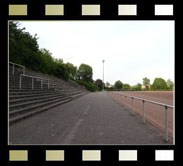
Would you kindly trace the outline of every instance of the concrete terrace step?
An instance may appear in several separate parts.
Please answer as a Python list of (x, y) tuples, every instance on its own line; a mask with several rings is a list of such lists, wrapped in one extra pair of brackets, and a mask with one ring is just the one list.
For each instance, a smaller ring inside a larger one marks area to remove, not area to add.
[(23, 103), (12, 104), (9, 106), (9, 110), (10, 112), (16, 109), (27, 107), (27, 106), (40, 103), (44, 103), (49, 101), (57, 99), (61, 99), (65, 97), (66, 96), (57, 96), (53, 97), (49, 97), (45, 98), (41, 99), (43, 98), (36, 100), (23, 102)]
[(50, 105), (46, 106), (44, 106), (36, 110), (27, 112), (28, 113), (22, 114), (21, 114), (15, 117), (9, 118), (9, 124), (11, 125), (19, 121), (27, 118), (34, 115), (42, 112), (54, 107), (65, 103), (71, 100), (72, 99), (66, 99), (59, 102), (55, 103), (54, 103)]
[(68, 94), (70, 95), (79, 94), (77, 93), (82, 93), (84, 91), (72, 91)]
[(40, 96), (39, 97), (50, 95), (57, 94), (63, 94), (64, 96), (64, 93), (56, 92), (49, 92), (45, 93), (38, 93), (32, 94), (18, 95), (10, 95), (9, 97), (10, 101), (14, 99), (28, 98), (36, 97)]
[[(23, 89), (11, 89), (11, 88), (10, 86), (9, 91), (14, 92), (28, 92), (33, 91), (31, 92), (38, 91), (42, 91), (44, 90), (38, 89), (33, 89), (29, 88)], [(47, 89), (47, 91), (54, 91), (51, 89)], [(46, 90), (45, 88), (44, 91)]]
[[(25, 89), (25, 88), (28, 89), (32, 89), (32, 85), (27, 85), (29, 84), (25, 85), (21, 85), (23, 86), (20, 88)], [(19, 85), (9, 85), (9, 88), (14, 89), (19, 89)], [(55, 86), (50, 85), (49, 88), (49, 89), (52, 88), (58, 87), (56, 88), (60, 87), (58, 88), (63, 88), (65, 87), (61, 85), (57, 86), (59, 85)], [(34, 85), (33, 89), (34, 88), (35, 89), (36, 88), (41, 89), (41, 85)], [(43, 85), (44, 90), (45, 89), (48, 89), (48, 86), (47, 85)], [(69, 88), (68, 85), (67, 88)]]
[[(21, 89), (32, 89), (32, 85), (23, 85), (22, 84)], [(10, 85), (9, 84), (9, 88), (12, 89), (20, 89), (19, 85), (12, 85), (14, 86)], [(35, 86), (34, 84), (34, 89), (41, 89), (41, 85), (37, 85)], [(44, 89), (48, 89), (48, 87), (44, 85), (43, 87)], [(51, 85), (49, 89), (53, 88), (51, 87)]]
[(48, 82), (43, 80), (42, 85), (42, 90), (41, 87), (41, 81), (38, 79), (34, 79), (34, 89), (32, 89), (32, 79), (28, 77), (22, 77), (21, 88), (20, 90), (19, 88), (20, 78), (20, 74), (22, 74), (22, 70), (18, 71), (20, 70), (15, 68), (15, 75), (12, 75), (12, 68), (10, 68), (9, 71), (9, 120), (10, 124), (14, 124), (13, 123), (33, 115), (58, 105), (64, 103), (81, 96), (85, 94), (86, 94), (86, 92), (75, 85), (71, 84), (71, 82), (70, 81), (66, 81), (55, 77), (27, 70), (26, 68), (25, 73), (25, 74), (31, 76), (39, 77), (44, 78), (49, 81), (49, 90), (48, 87)]
[(36, 90), (38, 91), (33, 91), (23, 92), (25, 91), (21, 92), (22, 91), (14, 92), (9, 92), (10, 97), (12, 95), (22, 95), (35, 94), (39, 94), (37, 93), (41, 94), (45, 94), (49, 92), (52, 93), (56, 93), (54, 91), (50, 91), (40, 90)]
[(55, 103), (67, 100), (70, 101), (71, 99), (67, 97), (64, 97), (66, 98), (51, 100), (52, 101), (37, 104), (28, 106), (25, 108), (21, 108), (11, 111), (9, 111), (9, 117), (11, 118), (16, 116), (17, 115), (21, 114), (25, 114), (30, 111), (35, 110), (36, 110), (41, 107), (47, 106)]
[(10, 105), (11, 105), (24, 102), (29, 101), (39, 100), (41, 98), (42, 99), (46, 98), (44, 99), (58, 96), (62, 97), (63, 96), (67, 96), (65, 94), (55, 93), (54, 94), (50, 94), (45, 96), (38, 96), (34, 97), (32, 96), (28, 98), (20, 98), (16, 99), (18, 98), (14, 99), (13, 99), (9, 101)]
[(74, 99), (82, 96), (86, 94), (86, 92), (83, 92), (75, 95), (69, 96), (73, 99)]

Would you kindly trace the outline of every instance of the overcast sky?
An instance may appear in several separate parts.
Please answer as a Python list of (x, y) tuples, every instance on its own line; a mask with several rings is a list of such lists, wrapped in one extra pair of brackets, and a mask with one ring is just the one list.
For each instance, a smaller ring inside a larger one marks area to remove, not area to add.
[(134, 85), (138, 83), (142, 83), (142, 79), (145, 77), (149, 78), (152, 85), (154, 78), (160, 77), (166, 80), (170, 79), (174, 82), (174, 21), (26, 21), (22, 22), (20, 27), (25, 27), (28, 32), (33, 35), (35, 34), (39, 37), (38, 41), (40, 48), (45, 48), (49, 50), (54, 58), (60, 58), (64, 60), (64, 63), (69, 62), (73, 63), (77, 68), (82, 63), (90, 65), (93, 69), (93, 79), (103, 78), (103, 67), (102, 60), (105, 59), (104, 68), (104, 81), (113, 84), (118, 80), (120, 80), (124, 83), (129, 83), (130, 85)]

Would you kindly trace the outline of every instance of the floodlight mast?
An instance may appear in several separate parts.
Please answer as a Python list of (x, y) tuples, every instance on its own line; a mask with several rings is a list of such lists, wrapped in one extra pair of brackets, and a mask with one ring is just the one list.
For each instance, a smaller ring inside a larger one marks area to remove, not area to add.
[(104, 64), (105, 60), (101, 61), (103, 62), (103, 92), (104, 90)]

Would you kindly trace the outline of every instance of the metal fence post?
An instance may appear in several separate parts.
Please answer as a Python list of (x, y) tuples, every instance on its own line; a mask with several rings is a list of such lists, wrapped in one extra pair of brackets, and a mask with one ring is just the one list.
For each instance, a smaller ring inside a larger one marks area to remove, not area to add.
[(14, 63), (12, 69), (12, 73), (14, 76)]
[(21, 86), (22, 82), (22, 75), (20, 75), (19, 85), (19, 89), (21, 89), (21, 88), (22, 84)]
[(25, 74), (25, 67), (23, 67), (23, 74)]
[(32, 91), (34, 88), (34, 78), (32, 76)]
[(143, 102), (143, 106), (142, 110), (143, 114), (143, 123), (145, 124), (146, 123), (145, 120), (145, 102), (146, 101), (142, 100)]
[(168, 108), (169, 107), (165, 106), (165, 126), (166, 138), (166, 142), (168, 142)]
[(49, 88), (49, 79), (48, 81), (48, 90)]
[(133, 103), (133, 97), (131, 97), (132, 99), (132, 114), (134, 114)]
[(43, 80), (41, 80), (41, 91), (43, 87)]

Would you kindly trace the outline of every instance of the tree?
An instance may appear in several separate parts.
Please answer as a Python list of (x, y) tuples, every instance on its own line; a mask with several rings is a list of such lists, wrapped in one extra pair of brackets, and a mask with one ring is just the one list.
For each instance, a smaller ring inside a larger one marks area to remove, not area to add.
[[(29, 32), (25, 32), (25, 28), (20, 29), (18, 23), (10, 22), (9, 25), (9, 60), (16, 63), (24, 65), (29, 68), (38, 72), (40, 63), (39, 62), (41, 57), (40, 56), (39, 46), (37, 40), (37, 35), (31, 36)], [(32, 65), (33, 63), (34, 65), (34, 66)]]
[(101, 91), (103, 88), (103, 81), (101, 79), (97, 79), (95, 82), (95, 83), (97, 86), (99, 91)]
[(15, 63), (21, 64), (34, 71), (43, 73), (53, 75), (59, 78), (62, 78), (67, 80), (69, 77), (68, 71), (67, 71), (62, 59), (56, 59), (52, 58), (50, 51), (46, 49), (39, 49), (39, 46), (37, 41), (38, 39), (36, 33), (33, 37), (30, 33), (25, 31), (25, 28), (20, 29), (22, 28), (19, 27), (19, 23), (10, 22), (9, 25), (9, 60)]
[(131, 87), (131, 90), (138, 91), (140, 91), (142, 86), (140, 83), (137, 84)]
[(174, 84), (171, 80), (172, 79), (168, 79), (167, 82), (167, 87), (171, 90), (173, 90)]
[(93, 71), (91, 66), (90, 66), (86, 64), (81, 64), (79, 67), (78, 71), (77, 72), (77, 76), (79, 80), (83, 80), (88, 82), (92, 82)]
[(68, 63), (65, 64), (67, 70), (71, 79), (73, 80), (77, 79), (76, 78), (77, 67), (73, 65), (73, 64), (68, 62)]
[(155, 79), (152, 85), (152, 89), (155, 90), (163, 90), (167, 89), (167, 85), (165, 80), (161, 78), (155, 78)]
[(40, 58), (41, 56), (40, 61), (40, 66), (39, 70), (43, 73), (48, 74), (52, 74), (51, 71), (51, 69), (53, 65), (52, 61), (53, 63), (53, 59), (49, 50), (45, 49), (41, 49), (40, 52)]
[(138, 90), (141, 90), (142, 86), (139, 82), (136, 86), (137, 91)]
[(96, 84), (92, 82), (88, 82), (81, 80), (76, 80), (77, 83), (81, 85), (85, 86), (86, 89), (92, 92), (94, 92), (98, 90), (98, 88)]
[(119, 80), (117, 81), (116, 81), (114, 85), (116, 89), (121, 89), (123, 87), (123, 83)]
[(130, 88), (131, 88), (129, 84), (123, 84), (123, 88), (121, 89), (126, 90), (130, 90)]
[(93, 74), (92, 67), (89, 67), (91, 66), (85, 64), (81, 64), (78, 70), (77, 69), (72, 63), (68, 63), (64, 64), (63, 59), (57, 59), (53, 58), (51, 53), (49, 50), (42, 48), (44, 49), (39, 49), (39, 46), (37, 41), (38, 39), (36, 33), (33, 37), (30, 33), (25, 31), (25, 28), (20, 29), (22, 28), (19, 27), (19, 23), (10, 22), (9, 25), (9, 60), (15, 63), (21, 64), (34, 71), (39, 72), (46, 74), (52, 75), (59, 78), (66, 79), (66, 80), (71, 79), (76, 81), (76, 79), (80, 80), (80, 84), (82, 84), (90, 90), (93, 91), (97, 90), (97, 87), (95, 83), (94, 84), (92, 78)]
[(149, 80), (146, 76), (144, 79), (143, 77), (143, 84), (147, 90), (148, 88), (149, 90), (150, 84), (150, 78)]
[(68, 73), (64, 64), (60, 62), (59, 64), (57, 60), (56, 62), (54, 59), (53, 64), (53, 65), (51, 69), (51, 74), (57, 77), (58, 78), (60, 78), (68, 80), (69, 78), (69, 73)]

